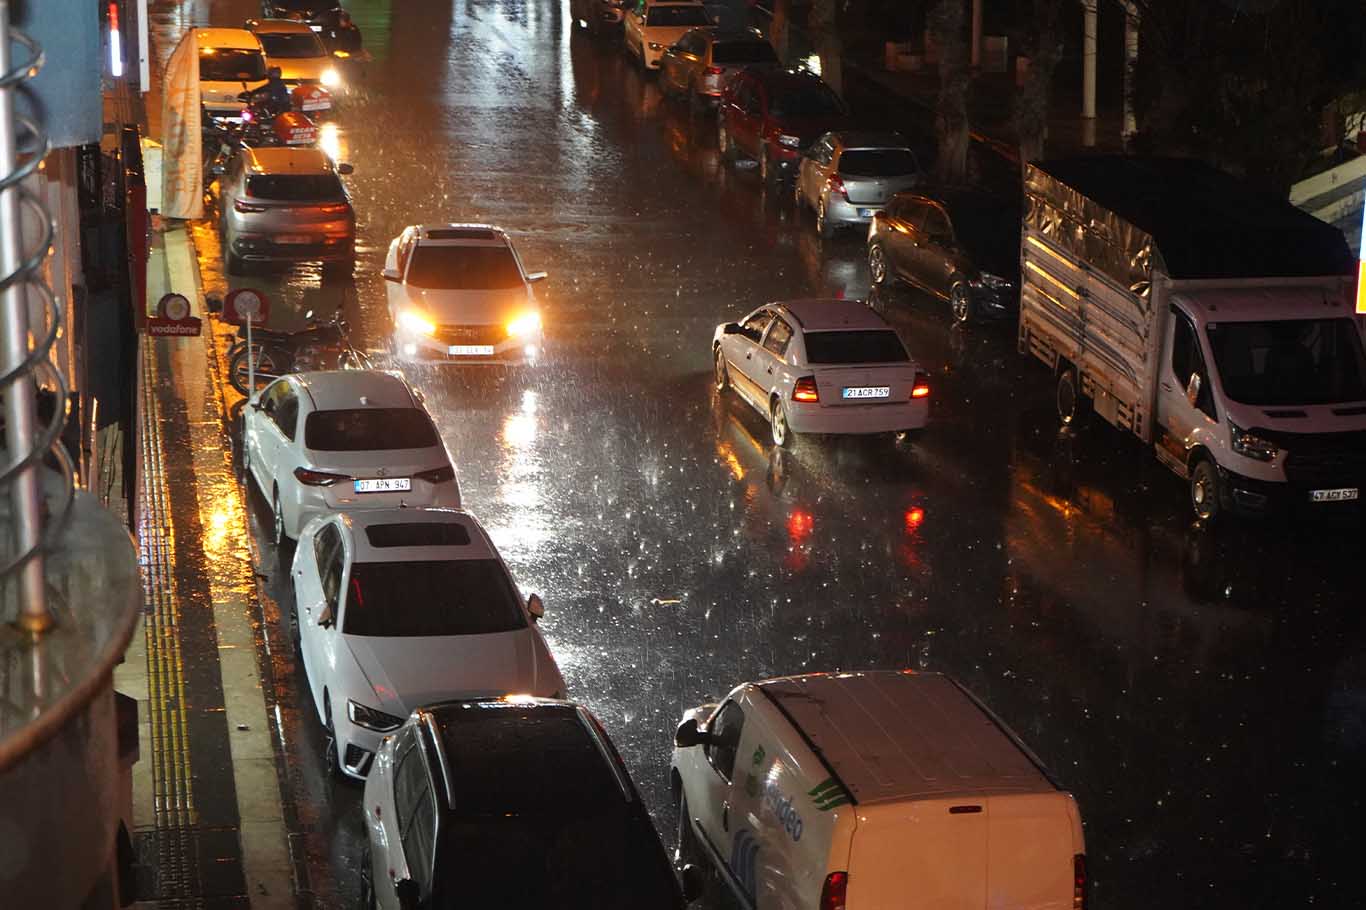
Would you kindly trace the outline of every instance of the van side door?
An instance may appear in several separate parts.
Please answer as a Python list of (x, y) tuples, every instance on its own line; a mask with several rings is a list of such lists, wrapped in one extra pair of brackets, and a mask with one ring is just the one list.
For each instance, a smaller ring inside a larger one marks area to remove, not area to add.
[(700, 779), (700, 797), (695, 805), (690, 800), (689, 809), (704, 844), (722, 869), (727, 872), (733, 887), (739, 887), (730, 868), (732, 849), (732, 832), (736, 822), (732, 800), (732, 778), (735, 772), (740, 741), (745, 721), (744, 711), (734, 699), (726, 699), (707, 721), (707, 741), (703, 747), (707, 767)]
[[(1198, 429), (1215, 425), (1218, 419), (1207, 369), (1196, 327), (1190, 317), (1177, 307), (1172, 305), (1163, 346), (1163, 356), (1158, 366), (1157, 425), (1154, 440), (1159, 459), (1175, 469), (1186, 464), (1186, 457)], [(1180, 475), (1185, 476), (1185, 470), (1179, 470)], [(1188, 391), (1195, 393), (1188, 398)]]

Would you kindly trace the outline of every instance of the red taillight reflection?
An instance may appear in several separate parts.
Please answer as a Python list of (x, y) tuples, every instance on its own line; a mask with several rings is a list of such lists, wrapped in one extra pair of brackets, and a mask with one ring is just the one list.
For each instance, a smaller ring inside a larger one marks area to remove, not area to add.
[(715, 65), (706, 67), (704, 71), (705, 75), (714, 76), (723, 74), (725, 70), (721, 67)]
[(827, 876), (823, 885), (819, 904), (820, 910), (844, 910), (846, 903), (846, 895), (848, 879), (847, 871), (834, 871)]
[(798, 378), (794, 386), (792, 395), (793, 401), (808, 402), (819, 402), (819, 393), (814, 376)]
[(910, 531), (918, 529), (923, 522), (925, 517), (925, 513), (922, 507), (913, 507), (906, 510), (904, 518), (906, 529)]
[(1085, 854), (1075, 854), (1074, 859), (1074, 889), (1073, 906), (1074, 910), (1085, 910), (1087, 903), (1087, 882), (1086, 859)]
[(294, 470), (293, 474), (299, 482), (309, 486), (329, 486), (339, 481), (346, 480), (347, 476), (311, 470), (303, 467), (299, 467)]
[(827, 187), (831, 193), (838, 193), (848, 202), (847, 190), (841, 176), (837, 174), (831, 174), (827, 180)]
[(928, 397), (930, 393), (929, 378), (927, 374), (918, 372), (915, 377), (911, 394), (911, 398), (915, 399)]
[(795, 509), (788, 515), (787, 526), (790, 538), (793, 543), (799, 543), (809, 537), (814, 527), (814, 518), (810, 513), (800, 509)]
[(267, 206), (261, 205), (257, 205), (248, 203), (238, 198), (234, 203), (234, 208), (237, 212), (244, 213), (258, 213), (266, 211)]

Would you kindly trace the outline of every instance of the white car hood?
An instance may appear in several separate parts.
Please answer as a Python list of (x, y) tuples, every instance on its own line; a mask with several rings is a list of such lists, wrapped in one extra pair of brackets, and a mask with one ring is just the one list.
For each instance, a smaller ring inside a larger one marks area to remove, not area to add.
[(437, 325), (470, 325), (503, 324), (535, 307), (534, 298), (528, 289), (523, 288), (489, 291), (422, 289), (404, 286), (403, 297)]
[(542, 663), (548, 660), (531, 627), (511, 632), (482, 635), (386, 638), (344, 635), (345, 642), (373, 690), (381, 710), (403, 718), (417, 707), (445, 700), (523, 693), (549, 696), (560, 682)]
[(653, 42), (661, 44), (666, 48), (676, 43), (681, 37), (699, 26), (646, 26), (641, 30), (644, 42)]

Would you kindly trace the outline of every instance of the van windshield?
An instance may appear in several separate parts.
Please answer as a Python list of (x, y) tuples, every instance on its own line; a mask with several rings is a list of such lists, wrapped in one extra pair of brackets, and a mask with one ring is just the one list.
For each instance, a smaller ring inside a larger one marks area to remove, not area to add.
[(203, 48), (201, 52), (199, 71), (201, 81), (216, 82), (254, 82), (266, 79), (266, 63), (263, 55), (255, 49), (211, 48)]
[(1236, 402), (1256, 406), (1333, 404), (1366, 400), (1366, 359), (1358, 330), (1349, 318), (1210, 323), (1205, 329), (1226, 395)]

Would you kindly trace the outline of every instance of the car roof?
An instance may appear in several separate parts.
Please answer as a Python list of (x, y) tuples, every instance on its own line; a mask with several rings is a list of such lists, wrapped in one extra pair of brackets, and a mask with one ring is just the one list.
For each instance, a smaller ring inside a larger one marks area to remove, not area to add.
[(803, 331), (884, 329), (891, 328), (885, 320), (862, 301), (856, 300), (825, 298), (814, 298), (773, 302), (772, 307), (785, 310), (794, 317)]
[[(374, 370), (333, 370), (296, 373), (293, 379), (308, 391), (316, 410), (338, 410), (365, 407), (402, 408), (419, 408), (405, 380), (393, 373)], [(360, 400), (363, 396), (366, 400), (364, 405)]]
[(755, 684), (797, 729), (855, 802), (867, 803), (931, 797), (964, 792), (1048, 792), (1058, 789), (1030, 752), (972, 695), (946, 675), (905, 670), (792, 676)]
[(436, 508), (396, 508), (341, 512), (341, 522), (352, 534), (354, 562), (402, 562), (498, 558), (490, 538), (474, 516), (461, 510)]
[(413, 226), (418, 233), (418, 245), (508, 246), (510, 242), (504, 229), (493, 225), (481, 223), (433, 223)]
[(253, 174), (305, 174), (318, 175), (335, 173), (334, 165), (325, 152), (318, 148), (281, 146), (279, 147), (244, 147), (242, 151), (248, 171)]
[(241, 28), (227, 28), (211, 27), (196, 29), (196, 36), (200, 48), (246, 49), (261, 50), (260, 42), (252, 32)]
[(865, 149), (876, 148), (909, 149), (910, 145), (906, 137), (897, 132), (886, 132), (844, 130), (834, 131), (830, 134), (844, 149)]
[(252, 32), (259, 34), (275, 34), (296, 33), (313, 34), (313, 31), (309, 25), (299, 20), (274, 18), (248, 20)]

